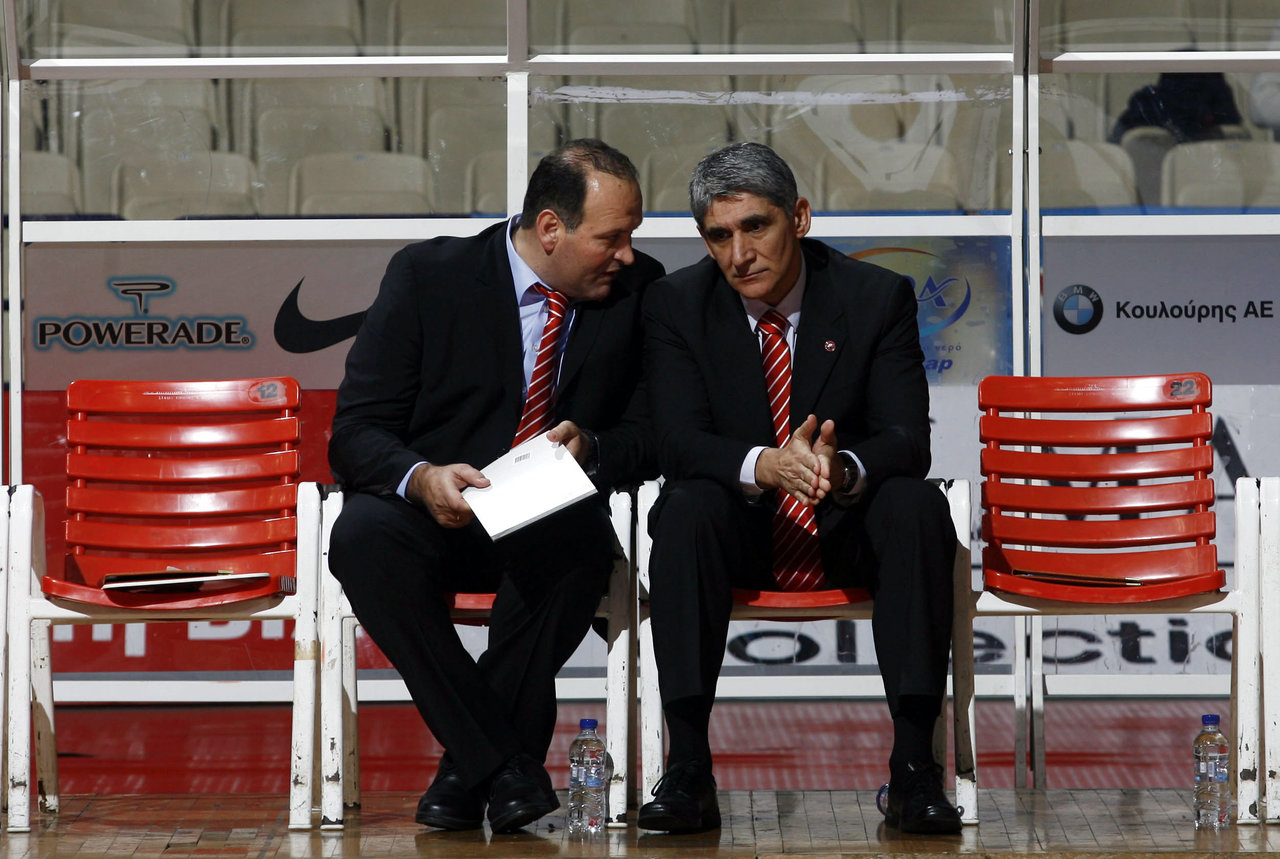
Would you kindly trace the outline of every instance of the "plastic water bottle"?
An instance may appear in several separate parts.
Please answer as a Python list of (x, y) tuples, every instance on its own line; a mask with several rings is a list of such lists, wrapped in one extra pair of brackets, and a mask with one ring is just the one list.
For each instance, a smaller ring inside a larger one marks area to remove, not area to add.
[(1196, 829), (1219, 829), (1231, 825), (1234, 802), (1231, 797), (1230, 772), (1230, 749), (1226, 738), (1220, 731), (1218, 714), (1207, 714), (1202, 717), (1202, 727), (1194, 742), (1195, 772), (1194, 812)]
[(592, 834), (602, 832), (606, 825), (606, 796), (607, 782), (605, 745), (597, 733), (597, 721), (593, 719), (581, 719), (580, 724), (581, 731), (572, 744), (570, 750), (570, 782), (568, 806), (568, 829), (571, 834)]

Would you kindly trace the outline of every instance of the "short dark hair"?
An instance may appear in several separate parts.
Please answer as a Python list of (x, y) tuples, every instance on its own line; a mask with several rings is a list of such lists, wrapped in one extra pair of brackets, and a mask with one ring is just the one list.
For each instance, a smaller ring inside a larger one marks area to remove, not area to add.
[(694, 168), (689, 188), (691, 211), (700, 228), (711, 204), (715, 199), (750, 194), (758, 196), (779, 207), (789, 215), (793, 212), (799, 198), (794, 174), (784, 160), (769, 147), (756, 142), (742, 142), (729, 145), (707, 155)]
[(581, 138), (566, 142), (540, 160), (529, 182), (524, 199), (520, 222), (521, 229), (530, 229), (534, 227), (538, 213), (545, 209), (553, 211), (571, 232), (581, 224), (587, 188), (587, 175), (589, 170), (605, 173), (638, 185), (638, 175), (635, 166), (625, 154), (597, 139)]

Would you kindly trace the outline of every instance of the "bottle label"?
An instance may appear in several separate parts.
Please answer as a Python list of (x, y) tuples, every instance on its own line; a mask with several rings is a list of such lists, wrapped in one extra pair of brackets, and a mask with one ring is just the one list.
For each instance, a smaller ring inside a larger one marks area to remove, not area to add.
[(1201, 751), (1196, 762), (1195, 780), (1197, 784), (1217, 782), (1221, 783), (1229, 781), (1229, 755), (1224, 752), (1210, 751), (1206, 753)]

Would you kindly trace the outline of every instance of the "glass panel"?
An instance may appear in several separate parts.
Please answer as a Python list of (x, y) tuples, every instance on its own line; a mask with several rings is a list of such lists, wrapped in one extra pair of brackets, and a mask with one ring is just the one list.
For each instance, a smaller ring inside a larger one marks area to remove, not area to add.
[(500, 79), (350, 78), (123, 81), (81, 82), (24, 88), (24, 217), (72, 216), (150, 219), (214, 217), (462, 214), (505, 210), (505, 83)]
[[(1066, 51), (1200, 50), (1223, 50), (1232, 31), (1227, 0), (1081, 0), (1042, 0), (1040, 15), (1042, 49), (1050, 55)], [(1277, 17), (1273, 3), (1271, 17)]]
[(932, 212), (943, 213), (1009, 211), (1010, 88), (1007, 78), (935, 75), (812, 75), (740, 80), (740, 137), (767, 143), (789, 161), (803, 193), (818, 212)]
[(733, 140), (755, 140), (773, 146), (792, 166), (801, 192), (821, 212), (878, 211), (984, 212), (1009, 210), (1010, 89), (1007, 79), (994, 77), (801, 75), (770, 77), (695, 77), (535, 79), (532, 84), (533, 103), (563, 113), (567, 136), (598, 136), (626, 151), (640, 168), (646, 208), (649, 213), (686, 214), (687, 184), (692, 167), (704, 154)]
[(575, 77), (567, 79), (543, 77), (530, 79), (533, 116), (545, 114), (560, 118), (567, 138), (598, 137), (626, 152), (640, 171), (646, 211), (682, 215), (688, 212), (687, 184), (691, 168), (702, 156), (734, 139), (734, 124), (740, 108), (730, 104), (731, 83), (728, 76), (656, 77)]
[(535, 52), (612, 54), (657, 53), (822, 53), (965, 51), (1012, 51), (1013, 0), (981, 0), (960, 4), (945, 0), (900, 0), (896, 3), (860, 3), (855, 0), (802, 0), (784, 3), (777, 0), (529, 0), (530, 42)]
[(1270, 131), (1250, 120), (1258, 111), (1250, 101), (1250, 87), (1256, 79), (1248, 74), (1198, 72), (1194, 73), (1119, 73), (1107, 75), (1047, 75), (1041, 77), (1041, 203), (1044, 210), (1078, 209), (1124, 213), (1140, 210), (1179, 213), (1210, 210), (1232, 212), (1280, 208), (1280, 145), (1270, 139)]

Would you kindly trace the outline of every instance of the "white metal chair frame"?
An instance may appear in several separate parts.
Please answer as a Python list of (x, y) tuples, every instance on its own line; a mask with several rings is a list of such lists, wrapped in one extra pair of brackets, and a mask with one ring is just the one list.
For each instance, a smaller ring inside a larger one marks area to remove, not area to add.
[(45, 571), (45, 521), (43, 500), (30, 484), (11, 487), (8, 498), (9, 518), (7, 557), (8, 690), (7, 773), (8, 831), (30, 831), (30, 753), (34, 720), (36, 733), (37, 779), (41, 809), (54, 814), (59, 810), (52, 684), (48, 631), (49, 624), (129, 623), (186, 620), (278, 619), (294, 621), (293, 715), (289, 812), (289, 829), (311, 828), (314, 757), (317, 667), (317, 571), (320, 505), (318, 485), (301, 481), (297, 485), (297, 590), (294, 594), (198, 611), (106, 609), (84, 604), (46, 598), (39, 583)]
[[(320, 682), (321, 798), (321, 829), (343, 828), (343, 806), (356, 806), (360, 803), (355, 628), (359, 624), (338, 580), (328, 572), (329, 540), (331, 528), (342, 508), (343, 493), (331, 488), (322, 501), (320, 616), (321, 676)], [(630, 717), (636, 701), (632, 679), (635, 598), (634, 533), (634, 500), (632, 491), (616, 491), (610, 498), (611, 517), (621, 554), (611, 574), (608, 591), (596, 613), (608, 621), (605, 736), (607, 750), (614, 764), (609, 790), (608, 826), (625, 826), (630, 774)], [(484, 615), (457, 613), (455, 617), (477, 618)]]
[[(657, 497), (659, 485), (655, 480), (641, 485), (637, 495), (636, 561), (639, 597), (637, 632), (640, 670), (640, 736), (644, 797), (651, 794), (664, 771), (664, 723), (653, 650), (653, 639), (647, 601), (651, 540), (645, 527), (649, 512)], [(966, 824), (977, 823), (976, 765), (972, 750), (973, 712), (961, 709), (958, 696), (954, 711), (955, 749), (955, 787), (956, 803)], [(961, 590), (966, 594), (970, 591), (971, 567), (969, 541), (971, 526), (971, 491), (969, 480), (955, 479), (943, 483), (940, 488), (946, 494), (958, 540), (955, 565), (955, 576), (958, 607)], [(867, 602), (814, 609), (758, 609), (736, 605), (731, 616), (735, 620), (766, 620), (779, 617), (793, 619), (803, 616), (817, 620), (834, 619), (866, 619), (871, 617), (872, 603)], [(953, 631), (953, 671), (969, 670), (968, 687), (972, 688), (972, 630), (958, 623)], [(940, 718), (934, 739), (935, 758), (945, 758), (945, 721)]]
[[(1246, 478), (1236, 480), (1235, 515), (1235, 582), (1234, 589), (1157, 602), (1114, 604), (1074, 604), (980, 591), (957, 596), (956, 642), (966, 635), (971, 642), (974, 616), (1030, 616), (1032, 620), (1029, 652), (1033, 766), (1036, 788), (1045, 788), (1044, 682), (1040, 617), (1048, 615), (1157, 614), (1225, 613), (1233, 616), (1232, 717), (1235, 724), (1235, 759), (1237, 818), (1239, 823), (1258, 823), (1261, 816), (1261, 791), (1258, 773), (1260, 736), (1259, 715), (1267, 681), (1274, 690), (1272, 700), (1280, 694), (1280, 668), (1267, 666), (1260, 656), (1260, 611), (1280, 606), (1280, 478)], [(965, 658), (969, 665), (953, 665), (954, 696), (957, 712), (965, 710), (971, 728), (974, 720), (973, 655), (971, 647), (954, 649), (953, 658)], [(1268, 795), (1280, 795), (1280, 747), (1280, 718), (1280, 707), (1266, 714)], [(1280, 629), (1268, 623), (1264, 638), (1273, 648), (1280, 647)], [(1267, 809), (1266, 820), (1280, 820), (1280, 808)], [(1024, 659), (1020, 640), (1015, 662)], [(962, 735), (957, 731), (957, 759), (962, 755), (959, 745)], [(971, 745), (964, 754), (972, 757)]]

